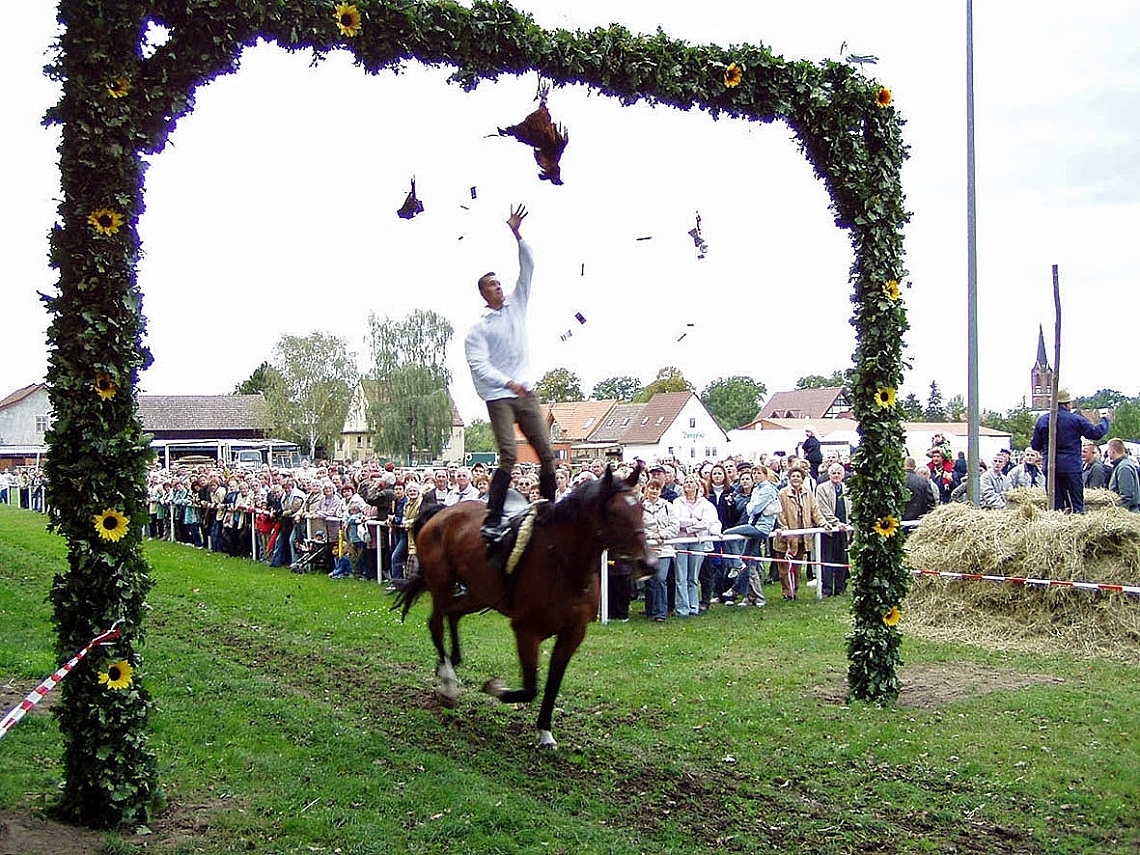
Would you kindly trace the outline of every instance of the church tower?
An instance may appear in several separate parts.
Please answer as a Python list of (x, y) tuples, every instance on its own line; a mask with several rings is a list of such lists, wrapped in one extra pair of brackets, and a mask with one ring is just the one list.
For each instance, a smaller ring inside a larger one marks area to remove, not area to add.
[(1031, 402), (1030, 409), (1036, 411), (1049, 410), (1051, 405), (1051, 397), (1054, 371), (1049, 366), (1046, 353), (1042, 327), (1039, 324), (1039, 338), (1036, 361), (1031, 371)]

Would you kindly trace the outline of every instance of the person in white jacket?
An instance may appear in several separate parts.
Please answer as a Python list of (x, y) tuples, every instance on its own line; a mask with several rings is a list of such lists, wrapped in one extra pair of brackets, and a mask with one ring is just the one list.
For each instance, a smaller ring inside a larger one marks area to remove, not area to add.
[(697, 616), (700, 612), (699, 602), (700, 598), (699, 573), (706, 554), (711, 548), (711, 540), (721, 535), (721, 523), (715, 506), (705, 497), (702, 481), (696, 474), (685, 476), (682, 486), (682, 495), (672, 502), (677, 514), (680, 538), (700, 538), (701, 540), (679, 545), (676, 557), (675, 586), (676, 590), (675, 617)]

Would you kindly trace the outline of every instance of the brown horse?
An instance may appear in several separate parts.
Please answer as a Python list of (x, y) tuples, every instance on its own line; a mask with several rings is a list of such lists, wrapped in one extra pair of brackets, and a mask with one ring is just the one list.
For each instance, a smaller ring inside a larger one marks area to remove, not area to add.
[[(462, 662), (457, 628), (461, 616), (492, 608), (510, 618), (521, 666), (523, 689), (507, 690), (500, 680), (490, 680), (483, 689), (506, 703), (530, 702), (537, 696), (537, 672), (539, 644), (552, 636), (556, 638), (537, 724), (540, 746), (553, 748), (556, 744), (550, 732), (553, 707), (568, 663), (585, 636), (588, 624), (597, 616), (599, 601), (599, 575), (602, 552), (608, 550), (644, 564), (647, 557), (642, 506), (634, 490), (640, 469), (623, 482), (608, 469), (603, 477), (576, 488), (559, 503), (537, 505), (528, 547), (509, 575), (489, 566), (480, 530), (485, 514), (484, 504), (465, 501), (430, 514), (414, 534), (420, 572), (406, 583), (395, 603), (404, 618), (423, 591), (431, 593), (432, 610), (428, 623), (439, 658), (437, 694), (445, 705), (454, 706), (459, 698), (454, 667)], [(443, 618), (449, 622), (451, 654), (444, 649)]]

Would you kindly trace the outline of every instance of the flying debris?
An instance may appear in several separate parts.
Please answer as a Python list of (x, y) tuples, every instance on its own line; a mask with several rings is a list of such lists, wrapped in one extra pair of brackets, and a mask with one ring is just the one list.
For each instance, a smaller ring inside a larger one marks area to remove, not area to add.
[(636, 241), (644, 241), (651, 240), (653, 236), (649, 235), (650, 236), (644, 236), (638, 237), (637, 236)]
[(473, 200), (477, 198), (477, 186), (470, 186), (470, 196)]
[(539, 180), (548, 180), (555, 185), (563, 185), (560, 175), (560, 159), (568, 141), (568, 134), (563, 126), (554, 124), (546, 105), (550, 84), (540, 79), (537, 98), (540, 102), (539, 107), (518, 124), (505, 128), (497, 128), (500, 136), (510, 136), (532, 147), (535, 160), (540, 169)]
[(687, 329), (683, 331), (676, 341), (679, 342), (683, 340), (688, 334), (688, 329), (696, 326), (692, 323), (688, 323), (685, 325)]
[(412, 177), (410, 190), (406, 197), (404, 202), (401, 207), (397, 210), (397, 214), (400, 218), (407, 219), (411, 219), (418, 214), (424, 211), (423, 203), (416, 197), (415, 178)]
[(698, 260), (704, 259), (708, 249), (708, 245), (704, 240), (701, 233), (701, 218), (698, 211), (696, 218), (696, 223), (695, 228), (691, 229), (688, 233), (693, 239), (696, 248), (698, 252), (697, 256)]
[(578, 312), (574, 316), (580, 324), (586, 324), (586, 319), (582, 313)]
[(860, 67), (865, 64), (876, 64), (878, 61), (878, 57), (870, 54), (856, 54), (852, 53), (845, 56), (845, 62), (852, 64), (858, 64)]
[[(573, 336), (573, 328), (566, 330), (560, 337), (563, 342), (565, 342)], [(581, 324), (586, 324), (586, 317), (580, 312), (576, 312), (574, 318)]]

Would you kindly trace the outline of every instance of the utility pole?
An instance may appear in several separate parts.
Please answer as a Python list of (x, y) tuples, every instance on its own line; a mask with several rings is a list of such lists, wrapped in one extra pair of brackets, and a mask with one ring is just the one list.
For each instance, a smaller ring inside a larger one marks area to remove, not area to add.
[(980, 499), (980, 409), (978, 367), (976, 213), (975, 190), (974, 107), (973, 78), (973, 39), (972, 0), (966, 0), (966, 92), (967, 114), (966, 122), (967, 140), (967, 257), (968, 403), (968, 442), (967, 463), (968, 493), (971, 504), (978, 506)]

